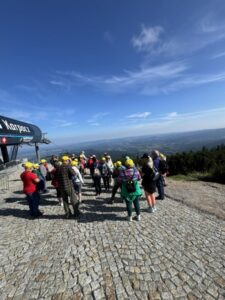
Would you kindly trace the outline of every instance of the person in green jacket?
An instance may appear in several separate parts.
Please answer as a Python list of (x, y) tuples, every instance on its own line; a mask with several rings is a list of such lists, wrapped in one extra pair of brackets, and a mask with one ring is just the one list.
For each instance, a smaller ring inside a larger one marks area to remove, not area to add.
[(141, 189), (138, 181), (140, 181), (141, 177), (139, 172), (135, 166), (133, 160), (129, 159), (125, 161), (126, 168), (125, 170), (121, 170), (118, 177), (118, 183), (122, 183), (121, 192), (121, 196), (124, 201), (125, 199), (128, 215), (128, 221), (132, 221), (133, 220), (132, 215), (132, 204), (134, 205), (135, 211), (137, 215), (137, 220), (139, 221), (141, 220), (139, 199), (142, 195)]

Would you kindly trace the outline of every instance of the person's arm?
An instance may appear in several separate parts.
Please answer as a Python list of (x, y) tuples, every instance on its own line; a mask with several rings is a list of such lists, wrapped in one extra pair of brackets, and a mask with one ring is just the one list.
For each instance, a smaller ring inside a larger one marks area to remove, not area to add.
[(141, 179), (141, 177), (139, 171), (136, 169), (135, 168), (136, 177), (139, 182)]
[(69, 176), (70, 178), (76, 175), (76, 174), (72, 167), (70, 165), (68, 169)]
[(118, 183), (122, 183), (124, 181), (125, 175), (125, 170), (121, 170), (119, 173), (117, 181)]
[(31, 172), (32, 176), (32, 180), (34, 183), (38, 183), (40, 180), (37, 176), (36, 174), (32, 173)]
[(84, 182), (79, 170), (77, 168), (76, 173), (78, 177), (78, 178), (83, 185), (84, 183)]

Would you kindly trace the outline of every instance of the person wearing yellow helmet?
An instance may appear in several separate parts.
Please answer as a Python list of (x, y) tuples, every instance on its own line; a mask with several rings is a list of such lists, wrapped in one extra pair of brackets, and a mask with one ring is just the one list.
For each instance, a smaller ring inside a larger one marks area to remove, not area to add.
[(37, 175), (37, 176), (40, 180), (41, 174), (39, 168), (39, 164), (38, 163), (34, 163), (36, 164), (33, 164), (33, 168), (32, 172)]
[(74, 217), (78, 217), (80, 214), (79, 206), (79, 202), (76, 197), (74, 189), (71, 178), (76, 175), (70, 164), (70, 160), (68, 156), (63, 156), (62, 159), (62, 164), (63, 165), (59, 166), (58, 173), (58, 186), (62, 196), (63, 200), (63, 204), (66, 216), (66, 218), (71, 218), (72, 214), (69, 207), (69, 197), (73, 207), (74, 213)]
[(126, 206), (128, 215), (128, 221), (132, 221), (132, 204), (133, 202), (134, 206), (136, 213), (136, 218), (139, 222), (141, 218), (140, 213), (140, 209), (139, 198), (141, 197), (142, 193), (138, 181), (140, 181), (141, 177), (139, 172), (135, 166), (133, 161), (132, 159), (128, 159), (127, 161), (126, 159), (126, 169), (121, 171), (119, 174), (118, 178), (118, 182), (122, 184), (121, 191), (121, 195), (122, 199), (126, 202)]
[(113, 186), (111, 198), (110, 197), (109, 203), (112, 204), (114, 203), (114, 199), (118, 189), (121, 188), (121, 183), (118, 182), (119, 173), (126, 169), (122, 164), (122, 162), (121, 161), (117, 161), (114, 165), (114, 169), (113, 172), (112, 177), (114, 180), (114, 184)]
[(25, 170), (20, 176), (20, 177), (23, 182), (23, 191), (26, 196), (28, 203), (30, 211), (30, 215), (34, 218), (36, 218), (42, 215), (38, 207), (39, 207), (39, 202), (40, 198), (39, 194), (37, 190), (37, 185), (40, 181), (36, 174), (32, 173), (33, 165), (31, 162), (26, 162), (24, 165)]
[(73, 171), (74, 169), (75, 174), (76, 175), (72, 177), (72, 181), (76, 195), (77, 195), (79, 202), (80, 204), (82, 201), (82, 184), (84, 184), (83, 178), (82, 177), (78, 168), (78, 162), (76, 161), (72, 161), (71, 164)]
[(41, 178), (39, 178), (43, 181), (43, 185), (42, 185), (43, 187), (41, 191), (40, 189), (40, 192), (45, 193), (47, 193), (48, 192), (46, 182), (46, 177), (49, 171), (48, 170), (48, 165), (46, 160), (45, 159), (41, 159), (40, 163), (39, 168), (41, 174)]

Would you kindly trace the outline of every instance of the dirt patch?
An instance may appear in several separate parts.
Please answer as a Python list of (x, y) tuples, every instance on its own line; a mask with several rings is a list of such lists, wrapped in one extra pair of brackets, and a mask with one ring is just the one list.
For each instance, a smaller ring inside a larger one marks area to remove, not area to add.
[(176, 181), (168, 178), (167, 181), (168, 185), (166, 188), (166, 194), (170, 199), (181, 202), (189, 206), (214, 215), (221, 219), (225, 220), (225, 185), (215, 183), (211, 183), (199, 181), (192, 181), (194, 182), (188, 181), (189, 182), (183, 181)]

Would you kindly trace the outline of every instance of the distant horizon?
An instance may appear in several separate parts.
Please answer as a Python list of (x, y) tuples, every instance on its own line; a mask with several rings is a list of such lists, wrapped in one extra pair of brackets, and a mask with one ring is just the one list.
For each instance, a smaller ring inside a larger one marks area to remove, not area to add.
[[(224, 130), (225, 132), (225, 127), (221, 128), (218, 128), (208, 129), (189, 131), (181, 132), (177, 132), (165, 133), (157, 135), (153, 135), (149, 134), (149, 135), (130, 136), (118, 138), (104, 139), (88, 141), (81, 142), (77, 142), (65, 144), (61, 144), (61, 145), (54, 143), (54, 142), (48, 145), (42, 144), (40, 145), (40, 149), (44, 151), (48, 151), (48, 149), (51, 150), (55, 148), (74, 147), (79, 147), (77, 148), (84, 146), (83, 144), (91, 144), (87, 146), (91, 146), (92, 143), (93, 144), (99, 142), (103, 142), (119, 140), (127, 139), (132, 138), (136, 139), (144, 137), (154, 137), (152, 138), (158, 137), (160, 138), (161, 137), (173, 135), (179, 135), (179, 136), (183, 134), (194, 133), (209, 131), (217, 131)], [(22, 149), (20, 150), (22, 153), (25, 152), (29, 152), (33, 151), (31, 147), (29, 146), (23, 145)], [(225, 144), (225, 139), (224, 142)]]
[[(224, 129), (225, 131), (225, 127), (220, 127), (218, 128), (208, 128), (192, 130), (167, 132), (155, 134), (148, 134), (124, 136), (120, 137), (107, 138), (103, 138), (90, 140), (86, 140), (79, 142), (73, 142), (75, 143), (79, 145), (79, 144), (97, 142), (105, 141), (109, 141), (119, 139), (117, 140), (121, 139), (136, 138), (148, 136), (150, 137), (150, 136), (154, 137), (158, 136), (173, 135), (185, 133), (191, 133), (205, 131), (222, 130)], [(60, 146), (64, 145), (67, 146), (72, 145), (74, 143), (67, 143), (69, 144), (64, 144), (58, 146)], [(78, 138), (76, 137), (71, 137), (70, 139), (74, 138)], [(54, 141), (53, 143), (55, 143)], [(58, 142), (57, 143), (58, 145)]]

